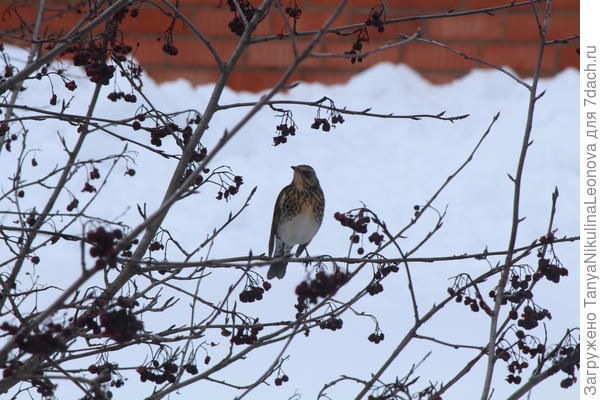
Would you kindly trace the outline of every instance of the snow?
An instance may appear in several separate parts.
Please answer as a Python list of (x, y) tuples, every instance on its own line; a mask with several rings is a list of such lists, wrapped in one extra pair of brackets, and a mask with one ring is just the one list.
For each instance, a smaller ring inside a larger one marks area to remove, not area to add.
[[(515, 174), (526, 119), (528, 91), (506, 76), (492, 70), (476, 70), (447, 85), (431, 85), (407, 66), (381, 63), (357, 75), (345, 85), (302, 84), (277, 98), (314, 101), (325, 95), (334, 100), (337, 107), (360, 110), (370, 107), (375, 113), (471, 115), (453, 123), (432, 119), (381, 119), (345, 115), (346, 122), (327, 133), (309, 128), (317, 110), (299, 106), (290, 107), (299, 130), (285, 145), (271, 146), (278, 119), (272, 110), (262, 109), (211, 163), (211, 168), (226, 164), (245, 179), (240, 191), (229, 203), (215, 200), (216, 188), (208, 187), (174, 205), (163, 225), (187, 248), (194, 248), (241, 206), (254, 185), (258, 189), (248, 208), (219, 237), (208, 253), (208, 246), (193, 258), (242, 256), (267, 252), (273, 204), (280, 189), (292, 179), (291, 165), (313, 165), (327, 198), (324, 223), (307, 250), (313, 255), (346, 256), (350, 231), (333, 219), (333, 213), (360, 207), (363, 202), (383, 219), (394, 233), (411, 221), (414, 204), (424, 204), (444, 181), (462, 164), (498, 111), (501, 115), (473, 159), (432, 204), (440, 212), (448, 208), (442, 229), (413, 255), (417, 258), (506, 249), (511, 225), (513, 186), (506, 173)], [(288, 398), (297, 393), (303, 398), (314, 398), (325, 383), (345, 375), (367, 380), (378, 369), (412, 326), (413, 318), (404, 270), (383, 281), (384, 291), (375, 297), (368, 296), (356, 305), (356, 311), (375, 314), (386, 339), (376, 346), (366, 340), (375, 327), (370, 318), (345, 315), (343, 329), (335, 332), (313, 329), (308, 338), (301, 334), (289, 346), (283, 369), (291, 380), (280, 387), (261, 385), (248, 397), (254, 399)], [(554, 225), (558, 237), (578, 234), (578, 72), (570, 69), (540, 81), (540, 90), (547, 90), (535, 109), (533, 140), (525, 165), (520, 217), (527, 217), (520, 226), (517, 245), (527, 245), (547, 231), (553, 188), (560, 192)], [(85, 213), (134, 225), (141, 221), (135, 204), (146, 205), (149, 212), (157, 208), (176, 163), (130, 145), (136, 177), (124, 176), (125, 163), (118, 163), (109, 183)], [(534, 301), (552, 312), (553, 318), (548, 328), (548, 343), (556, 343), (568, 328), (578, 326), (578, 306), (574, 299), (578, 289), (578, 244), (559, 244), (555, 250), (570, 274), (557, 285), (542, 280)], [(405, 375), (412, 365), (432, 351), (415, 374), (423, 377), (414, 387), (425, 387), (428, 380), (447, 382), (477, 351), (455, 350), (414, 339), (383, 377), (386, 382)], [(421, 314), (445, 298), (451, 277), (464, 271), (477, 277), (502, 259), (491, 256), (488, 261), (467, 260), (458, 262), (412, 263), (411, 270)], [(58, 133), (71, 148), (77, 138), (76, 128), (54, 120), (27, 121), (29, 143), (40, 166), (33, 168), (27, 160), (23, 176), (35, 179), (66, 160)], [(452, 302), (419, 332), (452, 343), (485, 344), (489, 332), (488, 317)], [(31, 279), (65, 288), (80, 272), (79, 244), (64, 241), (39, 251), (40, 265), (25, 264)], [(290, 264), (284, 281), (276, 281), (260, 303), (239, 304), (237, 309), (267, 322), (294, 318), (295, 286), (307, 275), (303, 266)], [(191, 109), (202, 111), (211, 93), (212, 85), (194, 87), (184, 80), (157, 84), (147, 77), (143, 90), (156, 108), (169, 112)], [(237, 385), (249, 384), (264, 372), (283, 346), (283, 342), (249, 355), (248, 359), (213, 376)], [(72, 96), (57, 78), (54, 82), (59, 106), (49, 106), (50, 88), (48, 81), (28, 81), (18, 103), (59, 112), (62, 99)], [(486, 363), (481, 360), (470, 373), (442, 397), (447, 400), (479, 397)], [(85, 141), (80, 159), (98, 158), (122, 151), (124, 142), (97, 132)], [(210, 150), (225, 130), (235, 125), (247, 109), (234, 108), (216, 114), (202, 143)], [(146, 327), (162, 328), (189, 323), (189, 300), (184, 298), (174, 310), (145, 317)], [(531, 399), (576, 399), (579, 388), (559, 389), (562, 372), (535, 388)], [(182, 389), (172, 398), (193, 399), (201, 392), (208, 398), (234, 398), (234, 391), (206, 381)], [(67, 112), (84, 115), (93, 87), (79, 70), (64, 64), (77, 83), (76, 97)], [(111, 86), (102, 90), (96, 116), (114, 119), (131, 117), (139, 104), (113, 103), (105, 98)], [(211, 279), (200, 284), (201, 294), (216, 301), (238, 272), (215, 270)], [(413, 248), (436, 223), (436, 214), (430, 212), (399, 241), (404, 250)], [(0, 153), (0, 189), (9, 190), (20, 145), (15, 143), (12, 151)], [(140, 383), (134, 371), (123, 388), (112, 390), (118, 398), (149, 396), (153, 385)], [(504, 398), (517, 387), (505, 384), (506, 364), (499, 362), (494, 373), (495, 399)], [(214, 363), (227, 351), (228, 341), (215, 330), (196, 342), (220, 342), (220, 346), (206, 348)], [(145, 346), (110, 359), (122, 365), (138, 366), (147, 361)], [(344, 301), (370, 280), (370, 269), (366, 269), (335, 296)], [(354, 398), (361, 386), (345, 381), (326, 391), (334, 399)], [(20, 207), (42, 209), (48, 194), (38, 189), (28, 189)], [(226, 89), (219, 104), (255, 101), (260, 95)], [(82, 202), (91, 196), (80, 192), (87, 172), (81, 170), (68, 187)], [(149, 144), (149, 135), (127, 129), (114, 129), (119, 134)], [(62, 383), (58, 398), (81, 396), (73, 387)], [(26, 59), (23, 50), (7, 47), (12, 60)], [(55, 209), (64, 211), (71, 198), (63, 192)], [(170, 262), (184, 258), (170, 245), (168, 255)], [(14, 216), (0, 216), (1, 225), (13, 225)], [(75, 223), (69, 231), (78, 235), (85, 228)], [(494, 278), (481, 287), (484, 294), (494, 286)], [(182, 287), (194, 291), (195, 283), (177, 281)], [(198, 356), (198, 368), (204, 370), (202, 349)], [(166, 143), (162, 150), (175, 153), (176, 147)], [(13, 205), (4, 199), (1, 210), (13, 209)], [(104, 178), (109, 164), (101, 164), (100, 171)], [(117, 83), (125, 90), (128, 86), (122, 77)], [(89, 284), (104, 285), (101, 276)], [(534, 254), (525, 260), (535, 266)], [(543, 337), (543, 327), (534, 332)], [(47, 291), (47, 299), (58, 293)], [(166, 291), (163, 300), (175, 293)], [(372, 249), (365, 237), (365, 249)], [(398, 257), (391, 249), (386, 255)]]

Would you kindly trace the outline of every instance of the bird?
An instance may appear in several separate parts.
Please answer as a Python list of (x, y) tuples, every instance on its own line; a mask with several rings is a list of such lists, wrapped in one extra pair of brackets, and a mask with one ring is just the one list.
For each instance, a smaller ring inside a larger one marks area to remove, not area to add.
[[(299, 245), (295, 254), (297, 258), (303, 252), (316, 234), (322, 224), (325, 202), (324, 195), (315, 172), (312, 166), (304, 165), (291, 166), (294, 172), (292, 182), (281, 190), (275, 203), (269, 242), (269, 257), (278, 258), (289, 256), (294, 245)], [(268, 279), (278, 278), (282, 279), (286, 272), (287, 261), (281, 260), (271, 264), (267, 274)]]

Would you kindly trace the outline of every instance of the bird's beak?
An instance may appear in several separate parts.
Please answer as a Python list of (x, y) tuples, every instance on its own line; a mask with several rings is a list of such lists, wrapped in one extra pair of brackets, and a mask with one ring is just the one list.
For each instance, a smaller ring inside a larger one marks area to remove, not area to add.
[(296, 173), (297, 169), (297, 166), (291, 166), (291, 167)]

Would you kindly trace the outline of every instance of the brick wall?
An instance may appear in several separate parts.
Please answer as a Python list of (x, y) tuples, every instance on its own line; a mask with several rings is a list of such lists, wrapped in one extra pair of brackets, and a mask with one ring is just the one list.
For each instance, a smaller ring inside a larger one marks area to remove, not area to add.
[[(530, 6), (497, 11), (492, 15), (481, 14), (458, 17), (404, 22), (386, 27), (384, 34), (369, 28), (370, 39), (364, 50), (384, 45), (398, 33), (411, 34), (420, 29), (424, 36), (442, 42), (467, 54), (495, 64), (509, 66), (522, 76), (532, 75), (537, 45), (537, 26)], [(173, 43), (178, 49), (178, 56), (169, 56), (161, 50), (164, 42), (156, 40), (170, 24), (170, 19), (156, 8), (143, 7), (136, 18), (127, 17), (122, 26), (129, 43), (140, 43), (135, 56), (154, 79), (161, 81), (171, 80), (182, 77), (196, 84), (214, 81), (217, 75), (211, 56), (190, 29), (185, 28), (179, 20), (175, 26)], [(305, 61), (292, 79), (330, 83), (344, 82), (356, 72), (381, 61), (405, 63), (417, 70), (430, 81), (437, 83), (447, 82), (463, 75), (476, 65), (460, 56), (435, 46), (414, 42), (407, 45), (376, 53), (364, 59), (362, 63), (351, 64), (348, 59), (334, 58), (312, 58)], [(229, 84), (234, 88), (254, 91), (266, 88), (275, 83), (292, 59), (292, 49), (289, 41), (274, 41), (253, 45), (241, 59)], [(227, 27), (233, 15), (226, 6), (218, 7), (219, 0), (180, 0), (180, 9), (212, 42), (221, 56), (227, 58), (234, 48), (237, 38)], [(451, 9), (457, 11), (508, 4), (510, 0), (384, 0), (387, 18), (443, 13)], [(579, 33), (579, 0), (554, 0), (548, 39), (558, 39)], [(543, 75), (552, 75), (567, 67), (578, 67), (579, 59), (577, 52), (579, 44), (577, 40), (547, 47), (542, 68)], [(338, 2), (337, 0), (296, 0), (302, 9), (302, 15), (297, 24), (297, 31), (318, 29)], [(350, 0), (345, 12), (334, 22), (334, 26), (365, 22), (377, 0)], [(351, 49), (353, 38), (328, 35), (315, 51), (325, 53), (342, 53)], [(284, 33), (284, 21), (277, 12), (273, 12), (259, 25), (255, 36)], [(50, 31), (70, 25), (79, 18), (76, 14), (51, 20), (47, 25)], [(8, 30), (18, 22), (14, 12), (9, 15), (5, 13), (1, 22)], [(19, 14), (26, 20), (33, 21), (34, 9), (20, 7)], [(301, 48), (307, 39), (297, 39)], [(6, 5), (8, 0), (0, 0), (0, 5)], [(286, 6), (290, 0), (284, 0)]]

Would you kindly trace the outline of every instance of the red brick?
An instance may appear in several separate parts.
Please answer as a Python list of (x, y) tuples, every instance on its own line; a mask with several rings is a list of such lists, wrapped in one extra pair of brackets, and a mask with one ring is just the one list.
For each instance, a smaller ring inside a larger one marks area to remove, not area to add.
[(580, 8), (580, 0), (554, 0), (552, 4), (553, 11), (554, 10), (579, 10)]
[[(54, 18), (48, 20), (42, 24), (41, 32), (45, 31), (49, 34), (56, 34), (60, 33), (65, 34), (81, 21), (83, 15), (73, 12), (69, 12)], [(47, 18), (57, 13), (45, 11), (44, 14), (44, 18)], [(28, 20), (32, 23), (36, 22), (35, 21), (35, 15), (32, 19)]]
[(506, 30), (506, 37), (511, 40), (524, 40), (537, 41), (539, 37), (537, 25), (534, 15), (532, 13), (518, 14), (511, 13), (507, 15)]
[[(359, 63), (352, 64), (350, 59), (337, 57), (324, 58), (326, 67), (354, 70), (371, 66), (384, 61), (399, 62), (399, 57), (400, 47), (393, 48), (384, 50), (370, 54)], [(326, 43), (325, 46), (324, 53), (342, 54), (352, 49), (352, 42), (348, 41), (334, 41), (336, 42)], [(378, 48), (387, 44), (387, 42), (373, 41), (363, 46), (363, 51), (367, 51)]]
[[(316, 7), (331, 8), (332, 10), (340, 4), (340, 0), (308, 0), (304, 2), (306, 8), (312, 7)], [(345, 9), (354, 8), (365, 8), (369, 9), (379, 4), (379, 0), (349, 0), (347, 4)]]
[(229, 28), (228, 24), (232, 19), (234, 14), (226, 8), (217, 9), (217, 8), (212, 9), (208, 8), (198, 8), (195, 13), (195, 17), (193, 21), (200, 32), (206, 35), (222, 35), (229, 36), (234, 35)]
[(502, 18), (498, 16), (482, 15), (471, 15), (467, 16), (452, 18), (444, 18), (430, 21), (429, 26), (429, 35), (435, 39), (473, 39), (477, 40), (492, 39), (499, 39), (503, 37), (504, 33)]
[(27, 24), (33, 24), (35, 21), (37, 10), (32, 7), (18, 7), (15, 9), (13, 9), (8, 6), (2, 6), (0, 9), (0, 20), (2, 23), (2, 32), (9, 32), (20, 27), (20, 18)]
[[(277, 84), (285, 71), (245, 71), (237, 70), (232, 73), (227, 85), (231, 88), (235, 90), (259, 91), (270, 88)], [(291, 83), (298, 80), (300, 75), (297, 73), (291, 76), (287, 83)]]
[(215, 70), (206, 70), (195, 68), (177, 69), (179, 68), (149, 68), (147, 71), (154, 80), (158, 82), (173, 81), (182, 78), (187, 80), (194, 85), (216, 82), (218, 74)]
[[(400, 32), (407, 34), (412, 34), (418, 29), (420, 29), (422, 33), (426, 33), (428, 21), (424, 20), (416, 20), (414, 21), (405, 21), (396, 23), (392, 25), (386, 25), (384, 33), (380, 33), (373, 27), (369, 27), (368, 30), (369, 34), (372, 39), (387, 39), (391, 40), (396, 39), (396, 34)], [(350, 14), (348, 24), (360, 24), (364, 23), (369, 15), (364, 13), (355, 12)]]
[[(298, 33), (299, 32), (315, 30), (321, 29), (324, 24), (330, 17), (333, 11), (333, 9), (325, 11), (303, 11), (302, 15), (297, 21), (296, 29)], [(340, 16), (332, 23), (331, 27), (339, 26)], [(290, 25), (292, 25), (293, 21), (287, 20), (290, 21)], [(281, 25), (285, 25), (282, 21)]]
[[(347, 40), (328, 40), (323, 46), (322, 54), (327, 53), (338, 54), (342, 54), (352, 49), (353, 41)], [(331, 57), (332, 58), (326, 57), (328, 58), (319, 58), (323, 62), (325, 66), (329, 68), (342, 69), (348, 69), (353, 70), (356, 68), (351, 63), (350, 59), (345, 58)], [(365, 49), (367, 46), (365, 44)]]
[(417, 0), (419, 1), (411, 0), (388, 0), (388, 4), (389, 8), (415, 9), (422, 10), (434, 9), (435, 10), (441, 10), (458, 9), (460, 6), (460, 0)]
[[(278, 67), (287, 68), (290, 64), (294, 62), (294, 54), (291, 40), (285, 39), (286, 40), (273, 41), (254, 44), (247, 49), (247, 64), (253, 67)], [(315, 67), (321, 65), (321, 61), (315, 58), (307, 58), (300, 64), (303, 66), (310, 66)], [(310, 41), (296, 39), (297, 50), (299, 55), (305, 49)], [(313, 52), (318, 52), (319, 46), (317, 45)]]
[[(197, 7), (195, 10), (195, 15), (192, 20), (203, 34), (210, 36), (218, 36), (237, 37), (228, 27), (229, 22), (235, 17), (235, 13), (231, 12), (227, 6), (219, 8), (214, 5), (203, 7)], [(254, 37), (270, 34), (272, 30), (271, 27), (271, 16), (269, 13), (259, 24), (256, 28), (253, 34)]]
[[(157, 37), (164, 32), (169, 26), (172, 19), (159, 10), (155, 8), (141, 7), (138, 16), (134, 18), (126, 17), (121, 25), (121, 29), (125, 32), (146, 33), (156, 34)], [(186, 32), (183, 28), (184, 23), (179, 19), (174, 26), (174, 33), (182, 33)], [(191, 16), (187, 15), (185, 16), (189, 18)]]
[(511, 3), (511, 1), (501, 0), (464, 0), (464, 8), (469, 9), (477, 9), (493, 7), (502, 6), (506, 5)]
[(347, 82), (358, 71), (307, 71), (302, 73), (302, 80), (309, 82), (318, 82), (329, 85), (334, 84), (338, 84)]
[(153, 39), (148, 40), (148, 39), (135, 40), (133, 37), (131, 42), (139, 42), (139, 47), (134, 47), (134, 56), (137, 60), (142, 66), (155, 65), (164, 65), (166, 61), (169, 56), (162, 50), (162, 45), (164, 44)]
[(247, 51), (248, 58), (247, 61), (247, 65), (254, 67), (284, 67), (290, 65), (294, 58), (290, 42), (286, 40), (284, 41), (278, 41), (259, 43), (251, 46)]
[[(167, 56), (168, 64), (173, 65), (216, 66), (215, 61), (212, 55), (203, 43), (198, 39), (179, 39), (174, 42), (174, 46), (178, 49), (178, 56)], [(228, 60), (234, 49), (237, 43), (233, 41), (216, 41), (210, 41), (224, 62)]]
[(547, 35), (548, 39), (557, 39), (579, 34), (580, 32), (579, 19), (579, 15), (566, 15), (556, 14), (551, 17), (549, 24), (549, 31)]
[[(440, 70), (457, 70), (466, 71), (479, 65), (471, 61), (467, 60), (463, 57), (447, 50), (433, 45), (422, 43), (410, 43), (404, 47), (403, 56), (402, 61), (414, 68), (418, 70), (429, 70), (433, 69)], [(467, 44), (469, 45), (451, 46), (470, 56), (476, 57), (477, 53), (477, 49), (475, 45)]]
[[(532, 14), (512, 14), (507, 16), (507, 38), (521, 40), (528, 39), (534, 41), (538, 39), (538, 30), (535, 18)], [(579, 34), (579, 16), (575, 15), (562, 15), (558, 14), (552, 16), (549, 22), (549, 31), (547, 35), (547, 39), (555, 39), (567, 37), (573, 35)]]
[(445, 84), (451, 82), (465, 74), (456, 73), (436, 72), (419, 72), (421, 76), (431, 83), (438, 84)]
[(573, 67), (579, 69), (580, 61), (580, 57), (577, 51), (577, 46), (571, 45), (566, 46), (560, 46), (558, 51), (559, 57), (559, 67), (561, 70), (568, 67)]
[(225, 0), (178, 0), (183, 4), (199, 5), (204, 6), (211, 6), (217, 8), (219, 4), (222, 4), (221, 8), (227, 8), (226, 3), (225, 5)]
[(219, 0), (178, 0), (183, 4), (197, 5), (206, 6), (211, 6), (217, 8), (219, 4), (223, 3), (221, 8), (227, 8), (227, 7), (224, 0), (223, 1)]
[[(537, 55), (537, 45), (512, 45), (503, 44), (499, 45), (487, 45), (482, 48), (482, 59), (490, 63), (501, 66), (510, 66), (511, 68), (527, 75), (531, 75), (534, 69)], [(556, 72), (556, 67), (555, 63), (557, 50), (555, 46), (547, 46), (544, 52), (544, 57), (542, 61), (542, 72)]]

